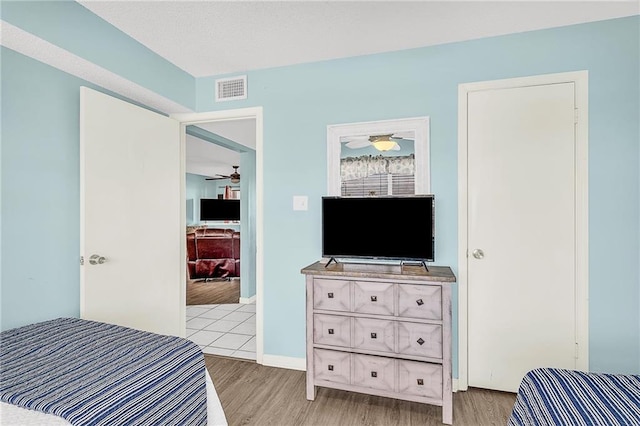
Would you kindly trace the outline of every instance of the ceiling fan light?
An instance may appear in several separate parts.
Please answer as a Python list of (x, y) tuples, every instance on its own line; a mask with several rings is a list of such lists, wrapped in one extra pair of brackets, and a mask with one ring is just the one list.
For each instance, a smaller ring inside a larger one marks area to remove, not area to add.
[(372, 142), (372, 145), (379, 151), (386, 151), (390, 150), (395, 147), (396, 143), (395, 141), (387, 140), (377, 140)]
[(240, 175), (238, 172), (238, 170), (239, 166), (233, 166), (234, 170), (234, 172), (229, 176), (230, 180), (231, 183), (236, 184), (240, 182)]

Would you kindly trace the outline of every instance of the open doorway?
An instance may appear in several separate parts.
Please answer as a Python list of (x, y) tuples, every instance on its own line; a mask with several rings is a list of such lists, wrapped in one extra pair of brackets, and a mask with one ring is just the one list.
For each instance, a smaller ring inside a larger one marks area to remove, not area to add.
[[(201, 126), (187, 126), (185, 167), (187, 254), (187, 289), (186, 300), (187, 306), (199, 305), (239, 303), (240, 296), (241, 222), (240, 212), (241, 192), (241, 176), (238, 171), (241, 154), (238, 150), (219, 145), (215, 142), (220, 136), (211, 132), (206, 134)], [(245, 124), (255, 127), (253, 123)]]
[(256, 278), (256, 208), (256, 118), (218, 120), (186, 125), (185, 130), (185, 182), (187, 278), (186, 287), (186, 336), (200, 346), (204, 353), (257, 361)]

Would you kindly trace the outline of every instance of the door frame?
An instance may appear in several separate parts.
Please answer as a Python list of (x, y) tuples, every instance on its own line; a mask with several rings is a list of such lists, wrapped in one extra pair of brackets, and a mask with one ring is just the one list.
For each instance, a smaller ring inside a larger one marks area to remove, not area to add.
[[(185, 162), (186, 130), (187, 126), (205, 122), (220, 121), (227, 121), (243, 119), (254, 119), (256, 128), (256, 256), (256, 360), (257, 364), (263, 364), (264, 346), (264, 330), (263, 319), (264, 305), (263, 290), (264, 286), (263, 273), (264, 269), (263, 256), (263, 168), (263, 110), (262, 106), (237, 109), (197, 113), (181, 113), (171, 114), (170, 117), (180, 122), (181, 146), (181, 167), (183, 172), (181, 176), (182, 181), (181, 186), (183, 200), (186, 195), (185, 171), (186, 167)], [(184, 202), (181, 204), (182, 230), (186, 225), (186, 206)], [(181, 239), (181, 258), (186, 258), (186, 239)], [(186, 293), (186, 275), (183, 273), (182, 293)]]
[(588, 319), (588, 281), (589, 277), (588, 224), (588, 71), (579, 71), (459, 84), (458, 91), (458, 378), (457, 389), (465, 391), (468, 387), (468, 215), (468, 154), (467, 150), (468, 138), (467, 130), (468, 110), (467, 100), (469, 92), (564, 83), (574, 83), (576, 113), (575, 136), (575, 230), (576, 239), (575, 244), (575, 275), (576, 279), (575, 298), (576, 320), (576, 365), (579, 370), (588, 371), (589, 365)]

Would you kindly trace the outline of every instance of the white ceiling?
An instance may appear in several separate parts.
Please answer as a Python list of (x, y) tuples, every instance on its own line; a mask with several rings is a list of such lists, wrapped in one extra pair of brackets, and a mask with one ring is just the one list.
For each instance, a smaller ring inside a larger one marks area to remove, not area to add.
[[(240, 156), (239, 152), (233, 151), (195, 137), (187, 134), (186, 149), (186, 172), (189, 173), (213, 177), (218, 174), (228, 175), (233, 172), (233, 165), (240, 165)], [(239, 120), (222, 121), (207, 123), (203, 123), (196, 125), (199, 127), (250, 148), (255, 149), (256, 136), (255, 131), (255, 119), (243, 119)], [(242, 174), (241, 168), (238, 173)]]
[(242, 72), (249, 70), (412, 48), (498, 35), (633, 15), (640, 12), (639, 0), (617, 1), (319, 1), (116, 1), (84, 0), (79, 3), (169, 61), (196, 77)]
[(224, 137), (245, 146), (255, 150), (256, 146), (256, 142), (255, 119), (238, 119), (234, 120), (221, 121), (206, 123), (201, 123), (197, 125), (199, 127)]
[(186, 147), (186, 172), (215, 178), (217, 174), (230, 175), (233, 171), (232, 165), (239, 165), (240, 155), (239, 153), (216, 145), (187, 134)]

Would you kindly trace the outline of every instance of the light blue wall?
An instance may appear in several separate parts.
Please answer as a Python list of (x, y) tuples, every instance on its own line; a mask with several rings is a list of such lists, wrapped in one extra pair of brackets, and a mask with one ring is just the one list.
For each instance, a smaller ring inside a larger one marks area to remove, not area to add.
[(250, 298), (256, 295), (256, 238), (257, 234), (256, 227), (256, 155), (255, 151), (251, 150), (240, 154), (240, 161), (241, 183), (241, 221), (242, 225), (241, 238), (241, 254), (240, 271), (241, 281), (240, 296), (243, 298)]
[(80, 86), (86, 86), (131, 103), (137, 103), (1, 46), (0, 50), (1, 119), (1, 193), (1, 223), (0, 244), (2, 256), (0, 260), (0, 326), (2, 330), (59, 316), (79, 316), (79, 211), (79, 108)]
[[(597, 371), (640, 372), (639, 283), (639, 136), (639, 17), (633, 17), (376, 55), (248, 72), (249, 98), (244, 101), (229, 102), (222, 106), (213, 102), (214, 78), (201, 78), (196, 82), (198, 111), (259, 105), (264, 107), (264, 305), (265, 354), (305, 357), (304, 302), (304, 280), (299, 270), (320, 258), (320, 197), (326, 194), (326, 125), (430, 115), (431, 133), (431, 173), (432, 191), (437, 197), (437, 219), (436, 263), (451, 266), (457, 274), (457, 96), (459, 83), (580, 70), (589, 70), (590, 288), (590, 368)], [(292, 195), (309, 195), (309, 211), (292, 211)], [(457, 372), (457, 348), (453, 348), (456, 356), (454, 368)]]
[[(305, 357), (304, 280), (299, 270), (320, 257), (320, 197), (326, 194), (326, 125), (429, 115), (431, 120), (432, 191), (438, 196), (436, 263), (450, 265), (457, 273), (457, 89), (458, 83), (587, 69), (589, 73), (590, 283), (590, 362), (592, 370), (618, 372), (640, 372), (640, 246), (640, 207), (639, 54), (640, 18), (635, 17), (369, 56), (248, 72), (249, 99), (213, 104), (213, 78), (196, 79), (197, 110), (202, 111), (259, 105), (264, 107), (264, 306), (265, 354)], [(83, 81), (2, 48), (2, 315), (2, 329), (60, 315), (77, 315), (79, 307), (78, 246), (78, 88)], [(292, 195), (309, 195), (309, 211), (292, 211)], [(44, 21), (29, 28), (44, 37), (53, 37)], [(77, 37), (93, 33), (90, 27), (79, 34), (68, 18), (64, 25)], [(151, 75), (140, 77), (141, 84), (156, 87)], [(181, 89), (174, 99), (190, 99), (189, 89)], [(71, 13), (74, 19), (88, 19), (78, 11)], [(168, 87), (155, 90), (169, 94)]]
[(2, 150), (1, 184), (2, 212), (1, 325), (3, 330), (26, 323), (58, 317), (79, 315), (79, 87), (83, 81), (1, 47), (2, 66), (1, 75), (2, 99)]
[(195, 81), (194, 77), (161, 57), (74, 1), (66, 0), (44, 1), (11, 1), (3, 0), (0, 12), (2, 19), (24, 30), (50, 42), (76, 55), (92, 62), (191, 109), (195, 109)]

